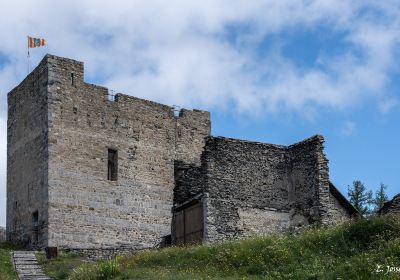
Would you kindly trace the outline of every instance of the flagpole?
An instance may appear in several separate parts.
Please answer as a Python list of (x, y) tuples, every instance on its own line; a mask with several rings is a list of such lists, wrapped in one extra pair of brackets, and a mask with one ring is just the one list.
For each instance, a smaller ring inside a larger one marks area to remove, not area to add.
[(29, 36), (27, 36), (27, 54), (28, 70), (28, 75), (30, 72), (30, 60), (29, 45)]

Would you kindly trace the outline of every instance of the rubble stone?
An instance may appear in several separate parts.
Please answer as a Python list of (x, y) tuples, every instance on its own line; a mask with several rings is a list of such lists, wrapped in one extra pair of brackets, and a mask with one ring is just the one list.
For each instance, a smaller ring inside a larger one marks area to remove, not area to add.
[(385, 203), (384, 203), (383, 207), (379, 210), (379, 214), (400, 214), (400, 194), (398, 194), (394, 196), (393, 199)]

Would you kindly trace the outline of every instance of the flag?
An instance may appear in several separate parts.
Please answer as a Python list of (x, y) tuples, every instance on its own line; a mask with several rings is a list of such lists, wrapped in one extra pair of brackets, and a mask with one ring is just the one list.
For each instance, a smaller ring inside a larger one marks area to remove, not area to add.
[(28, 37), (28, 48), (34, 48), (44, 46), (46, 42), (45, 39), (37, 38), (33, 38), (29, 36)]

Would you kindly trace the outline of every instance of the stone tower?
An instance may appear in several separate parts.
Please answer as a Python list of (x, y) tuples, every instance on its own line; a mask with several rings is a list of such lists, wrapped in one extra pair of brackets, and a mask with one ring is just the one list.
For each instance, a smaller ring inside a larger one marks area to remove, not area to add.
[(128, 247), (133, 249), (151, 247), (158, 244), (163, 237), (171, 233), (174, 179), (174, 161), (181, 161), (191, 164), (199, 164), (206, 137), (210, 135), (210, 114), (205, 111), (182, 109), (176, 116), (172, 107), (122, 94), (110, 96), (107, 88), (85, 83), (83, 63), (47, 54), (37, 67), (15, 88), (8, 95), (7, 206), (7, 238), (39, 248), (50, 246), (65, 248), (105, 248)]

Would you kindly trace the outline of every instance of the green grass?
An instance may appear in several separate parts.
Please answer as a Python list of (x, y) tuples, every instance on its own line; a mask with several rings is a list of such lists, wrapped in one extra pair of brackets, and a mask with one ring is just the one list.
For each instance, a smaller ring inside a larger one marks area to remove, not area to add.
[(18, 249), (18, 247), (8, 242), (2, 242), (4, 243), (0, 243), (0, 280), (6, 280), (17, 279), (17, 275), (16, 274), (11, 260), (11, 256), (10, 254), (12, 250)]
[[(327, 229), (321, 228), (307, 230), (300, 234), (277, 235), (223, 243), (218, 245), (208, 246), (198, 246), (182, 248), (174, 247), (156, 251), (146, 251), (131, 257), (119, 257), (114, 260), (92, 263), (86, 263), (75, 270), (69, 275), (69, 279), (178, 279), (307, 279), (400, 279), (400, 272), (393, 272), (386, 274), (386, 266), (400, 267), (400, 218), (386, 217), (375, 217)], [(379, 273), (375, 272), (377, 265), (382, 265), (383, 272)]]
[(72, 273), (74, 269), (80, 266), (85, 262), (87, 262), (87, 259), (76, 253), (60, 251), (57, 258), (51, 260), (47, 260), (44, 252), (41, 252), (36, 255), (38, 262), (42, 267), (45, 274), (50, 277), (54, 279), (66, 279)]

